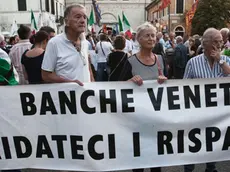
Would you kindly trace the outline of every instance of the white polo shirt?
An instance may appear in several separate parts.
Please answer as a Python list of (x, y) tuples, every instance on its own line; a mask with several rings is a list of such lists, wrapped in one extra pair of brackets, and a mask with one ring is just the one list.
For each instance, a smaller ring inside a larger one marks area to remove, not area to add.
[(131, 50), (132, 52), (132, 45), (131, 41), (130, 41), (126, 39), (125, 48), (124, 47), (124, 52), (129, 53)]
[(81, 41), (81, 52), (78, 52), (71, 41), (67, 39), (66, 35), (67, 34), (63, 33), (59, 35), (58, 35), (50, 40), (47, 45), (42, 65), (42, 70), (51, 72), (55, 72), (56, 74), (57, 75), (63, 78), (71, 80), (78, 80), (82, 82), (90, 82), (90, 76), (88, 58), (88, 44), (86, 40)]
[(107, 58), (109, 54), (110, 54), (113, 49), (113, 47), (111, 43), (110, 42), (102, 41), (103, 42), (99, 41), (96, 45), (96, 49), (98, 52), (98, 56), (97, 61), (98, 63), (102, 63), (107, 62)]

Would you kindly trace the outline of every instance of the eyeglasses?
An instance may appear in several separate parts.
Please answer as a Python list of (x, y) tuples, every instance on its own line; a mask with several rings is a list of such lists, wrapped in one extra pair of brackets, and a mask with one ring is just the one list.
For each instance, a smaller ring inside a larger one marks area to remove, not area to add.
[(224, 43), (224, 41), (222, 40), (213, 40), (214, 45), (215, 44), (219, 44), (223, 45)]

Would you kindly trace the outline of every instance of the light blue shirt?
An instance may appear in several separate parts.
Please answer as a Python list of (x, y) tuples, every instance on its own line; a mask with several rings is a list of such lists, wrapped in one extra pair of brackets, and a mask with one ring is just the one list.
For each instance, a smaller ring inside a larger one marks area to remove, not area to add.
[(159, 41), (160, 45), (161, 43), (164, 49), (166, 48), (166, 44), (163, 38), (162, 37)]
[[(168, 49), (172, 48), (172, 47), (169, 41), (168, 40), (165, 44), (166, 49)], [(176, 45), (176, 41), (175, 40), (173, 41), (174, 45)]]
[[(207, 58), (204, 54), (201, 54), (189, 60), (186, 66), (185, 72), (184, 75), (184, 79), (202, 78), (212, 78), (225, 77), (230, 76), (225, 74), (224, 74), (221, 67), (220, 66), (217, 62), (215, 62), (213, 68), (211, 68)], [(230, 58), (222, 55), (220, 58), (221, 60), (225, 60), (228, 65), (230, 65)]]

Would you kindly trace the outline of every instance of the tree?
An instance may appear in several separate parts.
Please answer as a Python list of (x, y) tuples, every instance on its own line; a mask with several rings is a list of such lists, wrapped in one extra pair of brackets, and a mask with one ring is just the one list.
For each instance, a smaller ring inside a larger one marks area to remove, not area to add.
[(196, 11), (192, 21), (192, 32), (193, 36), (195, 34), (203, 35), (204, 31), (208, 28), (213, 27), (217, 29), (220, 29), (226, 27), (229, 22), (230, 24), (230, 1), (228, 0), (199, 0), (199, 3)]

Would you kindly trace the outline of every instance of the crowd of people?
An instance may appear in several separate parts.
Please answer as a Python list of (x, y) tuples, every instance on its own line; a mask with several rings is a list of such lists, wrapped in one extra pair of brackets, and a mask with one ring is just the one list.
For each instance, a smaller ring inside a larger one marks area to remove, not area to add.
[[(12, 37), (9, 43), (12, 46), (7, 46), (4, 37), (0, 35), (0, 85), (15, 85), (74, 82), (82, 86), (87, 82), (102, 82), (109, 81), (113, 82), (120, 81), (129, 81), (141, 86), (147, 80), (158, 80), (159, 85), (169, 79), (217, 78), (220, 77), (227, 77), (230, 73), (230, 36), (230, 32), (228, 28), (224, 28), (220, 30), (212, 28), (207, 29), (202, 36), (196, 35), (187, 38), (175, 35), (175, 33), (165, 33), (157, 32), (156, 28), (150, 23), (145, 23), (139, 26), (136, 31), (131, 35), (122, 32), (117, 35), (113, 35), (111, 31), (99, 34), (93, 33), (84, 34), (86, 27), (86, 8), (80, 5), (74, 5), (66, 8), (64, 15), (65, 23), (65, 32), (55, 36), (55, 30), (47, 26), (41, 28), (36, 34), (31, 36), (31, 29), (23, 24), (18, 30), (18, 36)], [(217, 172), (215, 163), (207, 163), (206, 172)], [(183, 168), (185, 172), (192, 172), (194, 169), (194, 165), (187, 165)], [(151, 172), (160, 172), (162, 168), (151, 168)], [(134, 172), (142, 172), (144, 169), (135, 169)]]

